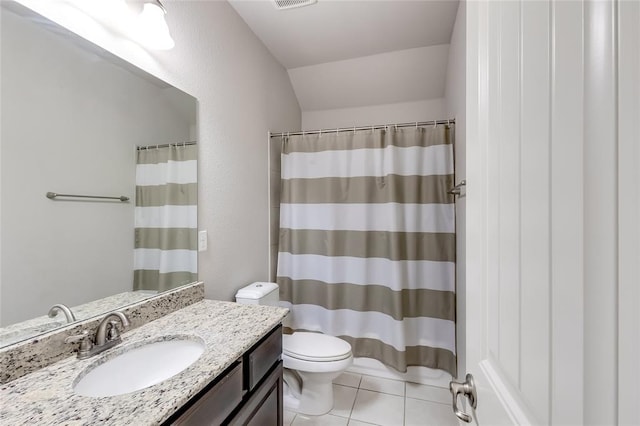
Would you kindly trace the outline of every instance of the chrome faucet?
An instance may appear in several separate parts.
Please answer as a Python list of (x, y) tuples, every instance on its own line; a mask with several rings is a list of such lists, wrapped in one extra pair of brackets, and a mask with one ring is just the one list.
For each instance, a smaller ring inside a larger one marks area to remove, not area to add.
[(114, 311), (106, 315), (100, 322), (93, 338), (90, 336), (89, 332), (85, 330), (81, 334), (70, 336), (65, 339), (66, 343), (80, 342), (77, 358), (81, 359), (85, 359), (100, 353), (118, 344), (122, 341), (117, 324), (119, 322), (111, 318), (117, 318), (121, 324), (123, 329), (129, 327), (130, 323), (126, 315), (118, 311)]
[(51, 318), (55, 317), (59, 312), (63, 312), (65, 316), (68, 323), (75, 322), (76, 318), (70, 308), (63, 304), (55, 304), (55, 305), (51, 307), (47, 315)]
[(117, 326), (117, 321), (109, 319), (113, 317), (119, 319), (123, 329), (129, 327), (130, 323), (127, 317), (121, 312), (115, 311), (108, 314), (103, 318), (98, 327), (95, 336), (95, 346), (100, 347), (111, 343), (115, 341), (110, 347), (120, 342), (121, 340)]

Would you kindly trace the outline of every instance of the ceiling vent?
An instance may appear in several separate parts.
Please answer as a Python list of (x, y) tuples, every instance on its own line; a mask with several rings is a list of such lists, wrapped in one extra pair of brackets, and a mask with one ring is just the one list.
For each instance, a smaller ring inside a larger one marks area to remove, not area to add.
[(296, 8), (310, 5), (315, 4), (318, 0), (273, 0), (274, 3), (277, 9), (281, 10), (288, 9)]

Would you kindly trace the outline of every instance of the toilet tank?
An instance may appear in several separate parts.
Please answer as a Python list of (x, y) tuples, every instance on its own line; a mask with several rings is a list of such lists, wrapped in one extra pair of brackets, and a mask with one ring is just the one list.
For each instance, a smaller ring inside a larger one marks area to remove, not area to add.
[(279, 296), (278, 286), (276, 283), (268, 282), (255, 282), (240, 289), (236, 294), (236, 302), (243, 304), (254, 304), (278, 306)]

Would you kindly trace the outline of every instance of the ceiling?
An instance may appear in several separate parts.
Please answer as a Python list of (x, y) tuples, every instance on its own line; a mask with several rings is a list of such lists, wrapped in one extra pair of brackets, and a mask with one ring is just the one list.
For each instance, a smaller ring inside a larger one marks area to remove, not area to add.
[[(448, 50), (447, 45), (450, 41), (458, 7), (458, 0), (320, 0), (314, 5), (278, 11), (271, 0), (227, 0), (274, 56), (288, 71), (302, 110), (318, 110), (410, 101), (443, 97)], [(372, 95), (372, 88), (387, 87), (390, 98), (380, 94)], [(437, 64), (427, 64), (429, 59), (437, 60)], [(401, 68), (395, 79), (393, 70)], [(394, 66), (389, 64), (390, 59), (396, 61)], [(345, 93), (341, 88), (349, 88)], [(416, 87), (419, 93), (411, 90)], [(433, 53), (433, 57), (424, 56)]]

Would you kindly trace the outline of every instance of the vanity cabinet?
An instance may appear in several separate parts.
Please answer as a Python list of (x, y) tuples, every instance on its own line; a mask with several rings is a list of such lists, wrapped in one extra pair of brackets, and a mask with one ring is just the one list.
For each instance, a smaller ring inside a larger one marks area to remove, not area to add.
[(282, 374), (283, 370), (281, 358), (282, 348), (282, 326), (279, 325), (248, 350), (246, 353), (182, 407), (162, 425), (189, 426), (217, 426), (222, 425), (245, 426), (281, 426), (283, 422), (282, 393), (283, 389)]
[(253, 392), (251, 396), (242, 407), (226, 424), (234, 426), (256, 426), (279, 425), (283, 425), (282, 394), (283, 389), (282, 374), (282, 361), (279, 361), (276, 367), (262, 384)]
[(241, 362), (237, 362), (229, 369), (227, 369), (220, 379), (209, 385), (199, 394), (180, 410), (182, 412), (176, 420), (166, 423), (177, 426), (198, 425), (221, 425), (225, 420), (242, 401), (243, 393), (243, 371)]

